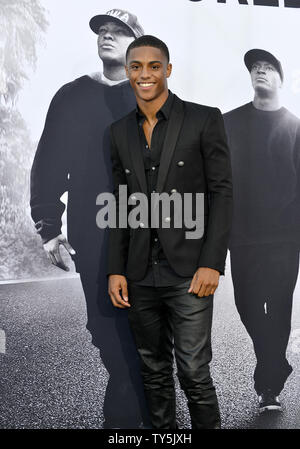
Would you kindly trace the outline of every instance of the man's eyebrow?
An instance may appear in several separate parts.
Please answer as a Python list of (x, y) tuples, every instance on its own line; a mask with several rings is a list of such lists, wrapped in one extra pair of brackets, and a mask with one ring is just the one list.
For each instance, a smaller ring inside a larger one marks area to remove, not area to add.
[(271, 62), (266, 61), (264, 62), (257, 61), (253, 63), (252, 66), (255, 65), (259, 64), (260, 65), (273, 65), (271, 66), (275, 67), (273, 63)]
[[(156, 60), (152, 61), (151, 61), (147, 64), (151, 64), (158, 63), (162, 64), (162, 61)], [(135, 60), (131, 61), (130, 60), (130, 64), (137, 63), (137, 64), (141, 64), (141, 61)]]

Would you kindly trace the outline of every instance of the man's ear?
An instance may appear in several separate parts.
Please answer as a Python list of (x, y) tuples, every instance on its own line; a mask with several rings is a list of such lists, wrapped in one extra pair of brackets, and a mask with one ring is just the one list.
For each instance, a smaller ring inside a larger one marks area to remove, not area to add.
[(167, 67), (166, 77), (169, 78), (172, 72), (172, 65), (170, 62)]

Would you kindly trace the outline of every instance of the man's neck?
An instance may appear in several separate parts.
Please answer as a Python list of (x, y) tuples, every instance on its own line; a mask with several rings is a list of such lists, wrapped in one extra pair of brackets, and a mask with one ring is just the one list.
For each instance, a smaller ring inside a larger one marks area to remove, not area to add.
[(139, 98), (137, 98), (137, 102), (138, 106), (141, 111), (145, 116), (147, 121), (150, 123), (154, 122), (156, 119), (156, 115), (157, 113), (162, 107), (168, 98), (169, 94), (169, 92), (167, 88), (160, 96), (150, 101), (145, 101)]
[(253, 101), (253, 104), (256, 109), (267, 111), (275, 111), (280, 109), (281, 107), (280, 100), (278, 96), (278, 95), (271, 97), (262, 97), (256, 94)]
[(103, 67), (103, 73), (105, 77), (112, 81), (121, 81), (125, 79), (126, 79), (126, 74), (125, 69), (123, 65), (110, 65), (104, 64)]

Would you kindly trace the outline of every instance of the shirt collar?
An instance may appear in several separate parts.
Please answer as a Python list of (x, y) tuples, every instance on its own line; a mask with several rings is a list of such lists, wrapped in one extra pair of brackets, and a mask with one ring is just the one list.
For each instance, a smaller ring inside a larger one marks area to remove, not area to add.
[[(156, 115), (158, 119), (161, 115), (164, 119), (168, 120), (171, 112), (174, 96), (174, 95), (169, 89), (169, 94), (167, 99), (161, 108), (157, 113)], [(137, 105), (136, 108), (136, 113), (139, 120), (143, 119), (146, 117), (144, 115)]]

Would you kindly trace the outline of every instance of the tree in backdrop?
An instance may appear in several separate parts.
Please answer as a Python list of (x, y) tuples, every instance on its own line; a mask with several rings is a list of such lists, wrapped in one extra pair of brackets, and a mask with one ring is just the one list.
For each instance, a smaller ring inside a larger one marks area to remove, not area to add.
[(32, 142), (26, 124), (18, 110), (18, 95), (29, 76), (36, 67), (38, 45), (42, 43), (48, 24), (46, 16), (46, 11), (39, 0), (0, 0), (0, 279), (13, 279), (35, 275), (40, 275), (49, 271), (49, 265), (41, 246), (41, 242), (35, 232), (29, 213), (29, 183), (30, 169), (36, 145)]

